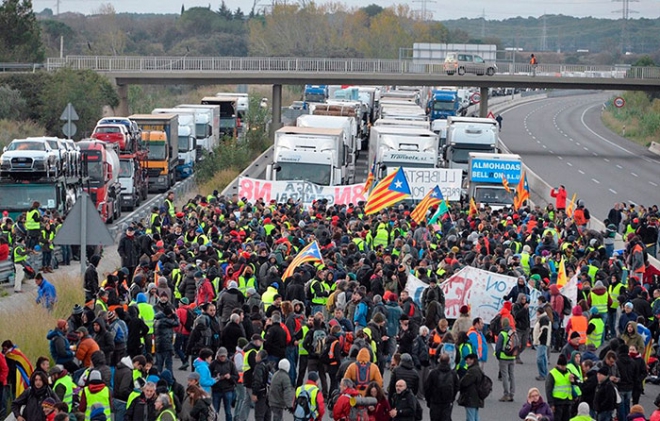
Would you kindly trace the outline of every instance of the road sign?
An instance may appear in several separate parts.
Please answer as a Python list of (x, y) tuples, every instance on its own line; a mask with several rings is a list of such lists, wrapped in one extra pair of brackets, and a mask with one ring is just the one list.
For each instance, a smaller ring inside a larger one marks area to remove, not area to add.
[(480, 93), (474, 92), (470, 97), (470, 99), (471, 103), (476, 104), (480, 102), (481, 97)]
[(72, 122), (68, 122), (64, 124), (62, 128), (62, 132), (69, 138), (70, 138), (76, 134), (77, 130), (77, 129), (76, 125)]
[(79, 117), (71, 103), (68, 103), (60, 118), (60, 120), (67, 120), (65, 121), (74, 120), (79, 120)]
[(625, 99), (622, 97), (616, 97), (613, 102), (616, 108), (621, 108), (625, 106)]
[(492, 111), (489, 111), (487, 116), (488, 117), (486, 118), (495, 119), (495, 117)]

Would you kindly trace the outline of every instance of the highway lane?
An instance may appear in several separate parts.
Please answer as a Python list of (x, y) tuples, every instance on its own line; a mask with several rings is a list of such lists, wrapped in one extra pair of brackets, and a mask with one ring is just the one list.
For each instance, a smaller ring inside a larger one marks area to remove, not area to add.
[(592, 215), (603, 220), (614, 202), (622, 201), (648, 205), (659, 203), (658, 178), (660, 166), (660, 158), (643, 147), (609, 131), (600, 120), (602, 104), (612, 95), (606, 92), (586, 95), (555, 98), (514, 107), (501, 113), (505, 119), (500, 137), (511, 152), (520, 154), (528, 167), (552, 186), (565, 185), (571, 196), (574, 191), (584, 200)]

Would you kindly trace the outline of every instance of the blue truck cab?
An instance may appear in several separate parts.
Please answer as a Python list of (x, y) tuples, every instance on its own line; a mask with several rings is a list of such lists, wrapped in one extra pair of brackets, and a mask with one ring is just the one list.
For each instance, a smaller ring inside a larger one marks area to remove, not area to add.
[(306, 85), (304, 91), (303, 95), (303, 99), (304, 103), (325, 103), (328, 97), (328, 90), (327, 85)]
[(456, 116), (460, 115), (461, 107), (461, 103), (457, 90), (433, 90), (431, 96), (431, 97), (427, 104), (426, 112), (431, 122), (438, 119), (446, 119), (450, 116)]

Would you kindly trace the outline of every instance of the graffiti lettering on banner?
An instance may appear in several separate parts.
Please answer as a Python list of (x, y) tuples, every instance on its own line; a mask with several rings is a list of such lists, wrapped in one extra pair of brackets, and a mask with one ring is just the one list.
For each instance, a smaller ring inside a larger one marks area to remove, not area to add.
[(329, 205), (337, 204), (340, 205), (356, 204), (360, 201), (367, 201), (364, 192), (364, 184), (358, 184), (338, 186), (323, 186), (304, 181), (271, 181), (256, 179), (242, 176), (239, 180), (239, 185), (238, 196), (251, 201), (262, 199), (267, 202), (274, 200), (278, 203), (285, 203), (289, 200), (296, 202), (301, 202), (306, 206), (310, 206), (313, 202), (326, 199)]
[[(517, 284), (517, 278), (503, 275), (471, 267), (466, 267), (445, 281), (440, 286), (445, 296), (445, 316), (449, 319), (456, 319), (459, 315), (461, 306), (466, 305), (471, 308), (471, 317), (481, 317), (487, 324), (499, 311), (503, 305), (503, 298)], [(428, 285), (410, 274), (407, 281), (406, 289), (411, 297), (421, 305), (421, 298), (423, 291)], [(540, 290), (532, 289), (528, 299), (531, 322), (535, 322), (538, 297), (542, 294)]]

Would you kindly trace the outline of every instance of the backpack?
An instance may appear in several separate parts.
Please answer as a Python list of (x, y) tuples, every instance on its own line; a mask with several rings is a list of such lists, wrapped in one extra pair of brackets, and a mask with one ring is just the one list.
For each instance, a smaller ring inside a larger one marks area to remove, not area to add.
[(573, 307), (571, 300), (563, 294), (560, 295), (564, 298), (562, 313), (564, 315), (570, 316), (572, 311), (572, 307)]
[(367, 362), (364, 366), (362, 363), (355, 362), (357, 370), (356, 377), (356, 389), (361, 392), (366, 391), (367, 388), (370, 382), (370, 374), (371, 362)]
[(200, 330), (200, 336), (198, 341), (196, 345), (199, 345), (203, 347), (210, 347), (212, 342), (212, 332), (210, 326), (210, 322), (205, 314), (202, 314), (195, 319), (193, 325), (193, 330)]
[(329, 296), (326, 303), (326, 309), (330, 312), (334, 312), (335, 308), (335, 303), (337, 294), (342, 291), (338, 289), (334, 291), (329, 295)]
[(197, 316), (195, 314), (189, 307), (187, 310), (186, 308), (186, 322), (184, 323), (184, 327), (187, 331), (191, 333), (194, 327), (194, 323)]
[(331, 342), (329, 341), (325, 341), (324, 348), (321, 354), (320, 353), (319, 361), (324, 364), (329, 364), (338, 356), (334, 355), (333, 354), (333, 358), (330, 358), (330, 354), (332, 350), (335, 345), (335, 343), (338, 343), (338, 340), (335, 340)]
[(498, 313), (490, 322), (489, 327), (489, 331), (491, 334), (493, 338), (498, 335), (501, 330), (501, 314)]
[(314, 330), (312, 338), (312, 350), (311, 352), (317, 356), (321, 356), (324, 350), (325, 342), (327, 335), (324, 330)]
[(481, 382), (477, 385), (477, 393), (480, 399), (484, 400), (491, 394), (493, 386), (492, 380), (484, 373), (482, 373), (482, 378)]
[[(369, 421), (369, 416), (367, 406), (361, 405), (355, 404), (357, 405), (351, 405), (351, 407), (348, 418), (348, 421)], [(345, 394), (349, 399), (355, 399), (351, 395)]]
[(503, 352), (508, 356), (514, 356), (518, 355), (521, 346), (519, 337), (516, 332), (511, 332), (507, 335), (508, 337), (506, 342), (503, 346)]
[(205, 420), (208, 421), (216, 421), (217, 419), (217, 414), (213, 405), (213, 404), (204, 400), (203, 402), (207, 405), (206, 416)]
[[(293, 417), (294, 421), (308, 421), (313, 418), (311, 406), (311, 395), (307, 389), (301, 388), (300, 392), (296, 398), (293, 413)], [(316, 393), (318, 393), (318, 389), (316, 389)]]

